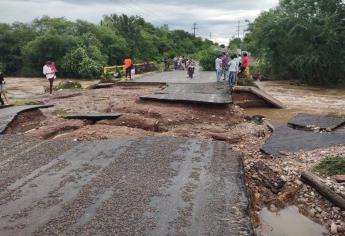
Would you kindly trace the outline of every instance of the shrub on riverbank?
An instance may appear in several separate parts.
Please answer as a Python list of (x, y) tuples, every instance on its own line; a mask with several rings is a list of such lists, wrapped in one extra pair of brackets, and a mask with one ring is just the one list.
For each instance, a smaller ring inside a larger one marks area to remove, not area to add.
[(324, 176), (345, 175), (345, 158), (341, 156), (328, 156), (323, 160), (316, 166), (315, 166), (313, 170), (323, 176)]

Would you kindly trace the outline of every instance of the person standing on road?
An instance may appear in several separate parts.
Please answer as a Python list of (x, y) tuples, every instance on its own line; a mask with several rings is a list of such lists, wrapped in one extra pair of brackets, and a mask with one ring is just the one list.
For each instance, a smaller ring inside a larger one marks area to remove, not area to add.
[(53, 86), (54, 80), (56, 77), (54, 70), (55, 71), (57, 71), (55, 65), (52, 68), (52, 64), (51, 61), (47, 61), (45, 65), (43, 67), (43, 73), (46, 77), (49, 83), (49, 93), (52, 94), (53, 90)]
[(178, 56), (176, 55), (173, 60), (174, 66), (174, 70), (177, 70), (178, 64)]
[(231, 55), (231, 60), (228, 65), (229, 65), (229, 77), (228, 82), (229, 92), (231, 93), (233, 88), (236, 83), (236, 76), (238, 72), (238, 63), (236, 59), (237, 57), (238, 56), (234, 55), (232, 57)]
[(2, 95), (3, 95), (7, 104), (9, 104), (6, 94), (5, 86), (5, 82), (4, 77), (2, 72), (0, 72), (0, 101), (1, 105), (5, 105), (3, 98), (2, 100)]
[(55, 62), (51, 62), (51, 63), (50, 67), (52, 71), (54, 74), (54, 79), (58, 78), (57, 77), (56, 74), (58, 71), (56, 67)]
[(222, 74), (222, 55), (219, 55), (216, 59), (215, 61), (216, 75), (217, 82), (220, 82)]
[(131, 61), (130, 57), (127, 57), (124, 61), (124, 68), (126, 72), (126, 78), (130, 77), (129, 78), (130, 80), (132, 79), (131, 75), (131, 71), (132, 65), (133, 67), (132, 60)]
[(235, 82), (235, 85), (237, 85), (239, 72), (240, 70), (241, 60), (240, 55), (234, 54), (235, 58), (234, 58), (236, 62), (237, 70)]
[(228, 57), (225, 52), (223, 52), (222, 61), (222, 73), (224, 77), (223, 76), (223, 80), (226, 80), (228, 76), (228, 72), (229, 68), (228, 64), (229, 62)]
[(169, 69), (169, 62), (167, 57), (164, 57), (163, 61), (164, 67), (165, 68), (163, 68), (166, 73)]
[(247, 53), (244, 53), (243, 56), (241, 66), (241, 73), (243, 73), (247, 70), (248, 70), (250, 65), (250, 61), (249, 57)]

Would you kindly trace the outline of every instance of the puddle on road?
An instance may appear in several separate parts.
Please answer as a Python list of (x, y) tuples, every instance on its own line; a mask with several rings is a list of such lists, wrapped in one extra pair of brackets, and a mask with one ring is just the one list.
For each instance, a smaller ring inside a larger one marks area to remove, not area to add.
[(278, 212), (272, 212), (265, 208), (260, 212), (260, 219), (262, 224), (259, 229), (259, 232), (264, 236), (329, 236), (328, 231), (322, 226), (312, 221), (303, 215), (299, 213), (297, 206), (290, 206)]

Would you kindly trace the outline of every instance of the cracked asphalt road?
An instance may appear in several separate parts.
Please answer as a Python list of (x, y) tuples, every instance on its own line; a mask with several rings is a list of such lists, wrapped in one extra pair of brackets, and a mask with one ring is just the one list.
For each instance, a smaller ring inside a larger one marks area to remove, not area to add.
[(248, 202), (245, 189), (241, 157), (233, 152), (228, 145), (222, 142), (168, 137), (152, 137), (122, 140), (112, 140), (89, 142), (76, 142), (29, 140), (21, 136), (5, 135), (0, 137), (0, 208), (0, 235), (7, 235), (253, 235), (248, 212)]

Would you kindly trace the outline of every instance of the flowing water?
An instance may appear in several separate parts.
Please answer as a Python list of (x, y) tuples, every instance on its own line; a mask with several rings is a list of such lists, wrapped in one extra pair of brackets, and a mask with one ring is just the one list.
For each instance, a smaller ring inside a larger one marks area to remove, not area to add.
[[(37, 99), (41, 97), (44, 92), (44, 87), (48, 87), (48, 83), (47, 79), (43, 78), (20, 78), (8, 77), (10, 78), (5, 78), (6, 82), (7, 93), (10, 100), (33, 99)], [(83, 89), (90, 85), (96, 83), (96, 81), (92, 80), (78, 80), (82, 85)], [(54, 86), (59, 84), (61, 81), (68, 80), (76, 81), (77, 80), (69, 79), (58, 79), (54, 82)]]
[[(285, 104), (286, 109), (262, 108), (256, 108), (246, 109), (247, 115), (262, 115), (268, 118), (275, 124), (286, 124), (289, 119), (299, 113), (306, 113), (320, 115), (345, 116), (345, 88), (334, 89), (330, 89), (318, 87), (292, 85), (291, 82), (285, 81), (264, 81), (256, 84), (263, 90)], [(260, 213), (261, 222), (262, 224), (259, 230), (263, 236), (320, 236), (329, 235), (327, 230), (323, 227), (299, 213), (298, 208), (294, 206), (290, 206), (278, 212), (272, 212), (265, 208)]]
[(298, 113), (305, 113), (321, 115), (326, 115), (345, 116), (345, 88), (337, 89), (329, 89), (320, 87), (302, 86), (293, 85), (288, 81), (267, 81), (263, 82), (258, 82), (257, 85), (263, 90), (285, 104), (286, 108), (285, 109), (257, 108), (247, 109), (246, 111), (248, 115), (263, 115), (275, 122), (285, 123), (292, 117)]

